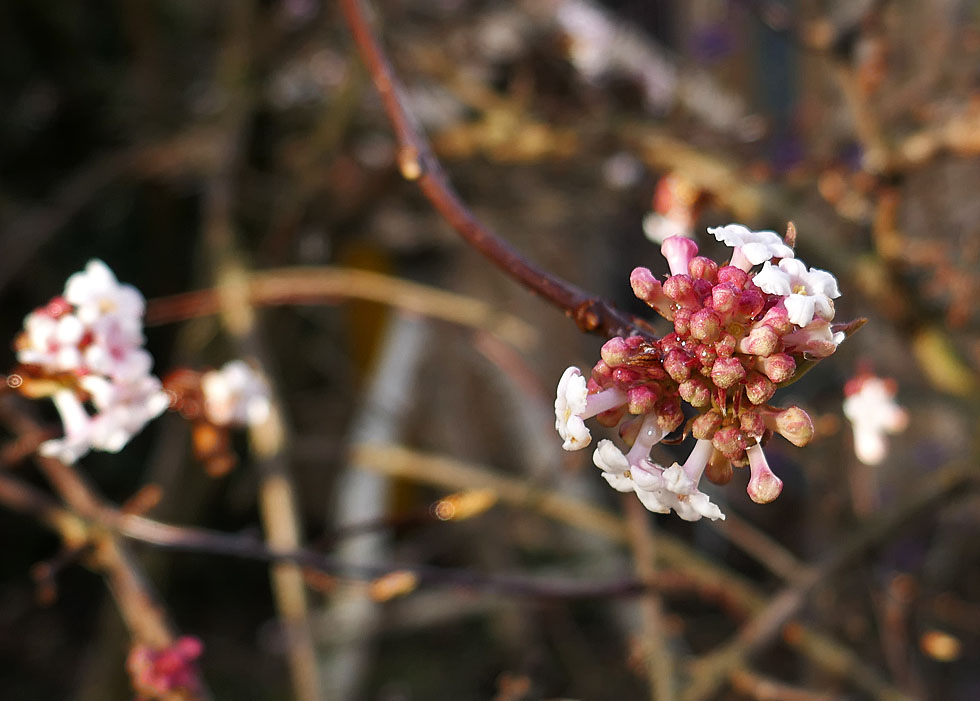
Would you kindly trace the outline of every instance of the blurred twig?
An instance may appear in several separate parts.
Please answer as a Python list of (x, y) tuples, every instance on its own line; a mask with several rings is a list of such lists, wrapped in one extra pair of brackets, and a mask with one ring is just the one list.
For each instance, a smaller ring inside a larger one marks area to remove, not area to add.
[[(393, 306), (403, 310), (442, 320), (486, 330), (522, 350), (531, 350), (537, 342), (538, 335), (534, 328), (519, 318), (507, 314), (482, 301), (371, 271), (325, 266), (313, 268), (287, 268), (246, 272), (243, 283), (249, 304), (256, 306), (315, 304), (328, 304), (340, 299), (359, 299)], [(220, 301), (218, 290), (213, 288), (149, 300), (147, 311), (147, 325), (154, 325), (174, 322), (218, 313)]]

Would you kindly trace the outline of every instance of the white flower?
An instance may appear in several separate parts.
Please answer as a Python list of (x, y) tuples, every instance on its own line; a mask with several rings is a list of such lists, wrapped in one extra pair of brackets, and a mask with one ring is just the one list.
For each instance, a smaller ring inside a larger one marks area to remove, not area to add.
[(816, 317), (828, 321), (834, 318), (834, 306), (831, 300), (841, 295), (835, 277), (828, 272), (812, 268), (808, 270), (804, 262), (794, 259), (782, 259), (777, 267), (766, 261), (761, 272), (754, 276), (753, 281), (759, 288), (770, 294), (779, 295), (785, 298), (783, 302), (791, 322), (801, 327), (805, 327)]
[(235, 424), (253, 426), (263, 423), (268, 417), (271, 409), (270, 390), (265, 378), (244, 361), (236, 360), (225, 364), (220, 370), (212, 370), (202, 376), (201, 383), (204, 400), (204, 410), (208, 420), (217, 425)]
[(734, 249), (731, 264), (748, 272), (751, 267), (768, 261), (773, 258), (792, 259), (794, 255), (793, 249), (787, 245), (779, 235), (771, 231), (752, 231), (746, 227), (738, 224), (730, 224), (723, 227), (708, 228), (708, 232), (713, 235), (717, 240), (726, 244)]
[(896, 390), (893, 382), (871, 375), (859, 379), (858, 389), (844, 399), (843, 408), (845, 415), (852, 423), (855, 453), (860, 461), (869, 465), (881, 464), (887, 453), (886, 433), (894, 434), (902, 431), (908, 426), (908, 413), (893, 400)]
[(83, 323), (90, 324), (104, 316), (114, 316), (124, 321), (140, 326), (145, 304), (142, 294), (134, 287), (119, 283), (109, 267), (102, 261), (95, 259), (88, 262), (84, 271), (76, 273), (69, 277), (65, 289), (65, 299), (76, 307), (76, 312)]
[(625, 493), (634, 492), (645, 508), (654, 513), (669, 513), (672, 509), (682, 520), (695, 521), (704, 517), (714, 520), (726, 518), (719, 507), (711, 502), (708, 496), (696, 488), (713, 448), (710, 441), (700, 441), (683, 468), (676, 463), (665, 470), (645, 457), (638, 458), (632, 449), (629, 454), (623, 454), (610, 440), (601, 440), (593, 456), (593, 463), (602, 470), (603, 478), (616, 490)]
[[(72, 275), (66, 283), (64, 296), (55, 298), (48, 306), (32, 313), (25, 321), (25, 330), (18, 340), (18, 359), (22, 362), (38, 365), (48, 374), (72, 372), (77, 378), (77, 387), (57, 390), (52, 398), (63, 422), (65, 437), (45, 442), (39, 449), (40, 453), (73, 463), (92, 449), (116, 453), (151, 420), (163, 412), (169, 404), (169, 398), (156, 377), (151, 374), (153, 359), (143, 347), (142, 318), (144, 303), (142, 295), (132, 286), (120, 284), (110, 269), (101, 261), (91, 260), (84, 271)], [(90, 414), (84, 402), (90, 400), (95, 413)]]
[(579, 369), (573, 366), (566, 369), (559, 382), (555, 403), (556, 429), (563, 440), (563, 449), (569, 451), (579, 450), (589, 445), (591, 441), (591, 434), (584, 422), (588, 418), (622, 405), (626, 402), (626, 393), (616, 388), (609, 388), (593, 394), (589, 394), (586, 380)]

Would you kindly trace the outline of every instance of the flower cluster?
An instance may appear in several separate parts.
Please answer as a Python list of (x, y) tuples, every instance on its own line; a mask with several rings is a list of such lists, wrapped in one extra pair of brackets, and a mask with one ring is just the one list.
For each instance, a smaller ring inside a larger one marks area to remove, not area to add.
[[(72, 275), (68, 280), (63, 294), (26, 317), (23, 331), (14, 343), (25, 380), (20, 391), (31, 396), (51, 396), (62, 420), (65, 434), (63, 438), (46, 441), (38, 449), (43, 454), (70, 463), (76, 461), (91, 449), (117, 453), (148, 422), (163, 412), (170, 402), (159, 381), (151, 372), (153, 359), (144, 348), (143, 326), (144, 298), (133, 286), (120, 284), (103, 261), (91, 260), (84, 271)], [(94, 408), (94, 413), (89, 413), (86, 404)]]
[[(617, 491), (634, 491), (647, 509), (664, 514), (672, 510), (685, 520), (725, 518), (698, 486), (702, 476), (722, 485), (733, 477), (733, 467), (749, 466), (748, 495), (758, 503), (771, 503), (781, 492), (782, 482), (771, 470), (761, 447), (776, 432), (798, 447), (808, 444), (814, 434), (812, 420), (800, 406), (781, 409), (768, 404), (779, 385), (792, 379), (802, 358), (824, 358), (833, 353), (845, 334), (833, 331), (834, 299), (840, 295), (835, 278), (827, 272), (807, 268), (777, 234), (733, 224), (708, 231), (734, 250), (727, 266), (700, 255), (694, 241), (679, 236), (666, 239), (661, 247), (671, 272), (662, 282), (647, 268), (637, 267), (630, 276), (634, 293), (673, 325), (673, 331), (659, 339), (615, 337), (606, 343), (588, 381), (576, 367), (567, 369), (560, 381), (555, 405), (557, 429), (567, 451), (585, 448), (592, 439), (584, 421), (594, 416), (602, 426), (619, 426), (619, 434), (631, 448), (624, 454), (608, 439), (600, 442), (592, 460)], [(698, 440), (687, 462), (664, 467), (650, 460), (651, 447), (682, 426)], [(698, 412), (686, 421), (683, 404)]]
[(195, 663), (203, 651), (203, 644), (199, 639), (191, 636), (182, 636), (171, 646), (157, 651), (145, 645), (137, 645), (131, 651), (127, 660), (127, 667), (133, 687), (137, 691), (139, 700), (158, 700), (163, 701), (167, 699), (195, 697), (201, 692), (201, 685)]
[(870, 465), (880, 464), (887, 455), (886, 433), (894, 434), (902, 431), (908, 426), (908, 412), (894, 401), (897, 390), (897, 384), (894, 380), (881, 378), (870, 372), (861, 372), (846, 383), (844, 388), (845, 398), (843, 405), (844, 414), (852, 424), (855, 454), (861, 462)]

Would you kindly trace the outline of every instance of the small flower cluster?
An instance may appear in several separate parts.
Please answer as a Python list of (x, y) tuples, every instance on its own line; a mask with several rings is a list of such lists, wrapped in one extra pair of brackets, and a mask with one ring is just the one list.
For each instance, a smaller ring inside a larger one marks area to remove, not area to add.
[(165, 377), (164, 385), (172, 398), (172, 407), (191, 423), (192, 444), (195, 456), (213, 478), (223, 475), (236, 466), (237, 458), (231, 448), (230, 428), (259, 425), (269, 417), (271, 409), (270, 388), (264, 376), (243, 360), (236, 360), (225, 364), (221, 369), (199, 372), (185, 368), (176, 369)]
[[(144, 298), (134, 287), (120, 283), (105, 263), (92, 259), (83, 271), (72, 275), (68, 280), (63, 294), (27, 316), (23, 331), (14, 343), (24, 381), (19, 390), (30, 397), (51, 396), (61, 417), (65, 433), (64, 438), (45, 441), (38, 450), (43, 454), (72, 464), (91, 450), (118, 452), (148, 422), (163, 412), (169, 404), (169, 398), (151, 371), (153, 359), (144, 348), (143, 326)], [(95, 409), (91, 415), (86, 408), (87, 403)]]
[[(697, 244), (684, 237), (670, 237), (661, 246), (671, 274), (661, 283), (648, 268), (638, 267), (630, 274), (634, 294), (673, 324), (673, 331), (656, 341), (639, 336), (613, 338), (606, 343), (588, 381), (576, 367), (568, 368), (559, 382), (555, 424), (567, 450), (583, 449), (592, 439), (584, 421), (594, 416), (602, 426), (619, 426), (619, 434), (632, 448), (624, 454), (610, 440), (601, 440), (592, 459), (612, 487), (623, 492), (634, 491), (648, 510), (664, 514), (672, 510), (685, 520), (725, 518), (720, 510), (698, 487), (702, 476), (723, 485), (733, 477), (733, 466), (751, 469), (747, 492), (756, 503), (769, 503), (779, 496), (783, 484), (768, 465), (761, 446), (776, 432), (798, 447), (808, 444), (814, 434), (812, 420), (800, 406), (781, 409), (768, 405), (778, 385), (792, 379), (802, 358), (824, 358), (833, 353), (845, 334), (832, 332), (833, 300), (840, 295), (835, 278), (827, 272), (807, 268), (777, 234), (733, 224), (708, 231), (733, 249), (730, 263), (724, 266), (698, 254)], [(663, 467), (650, 460), (651, 447), (682, 426), (698, 440), (686, 463)], [(698, 413), (685, 423), (684, 403)]]
[(852, 424), (855, 454), (861, 462), (870, 465), (880, 464), (886, 456), (888, 448), (885, 433), (895, 434), (905, 430), (908, 424), (908, 412), (895, 402), (894, 398), (897, 393), (897, 384), (894, 380), (881, 378), (870, 372), (861, 372), (846, 383), (844, 388), (845, 398), (843, 405), (844, 414)]
[(146, 700), (163, 701), (167, 699), (195, 697), (201, 692), (201, 685), (195, 663), (203, 651), (203, 644), (199, 639), (191, 636), (182, 636), (171, 646), (157, 651), (145, 645), (134, 646), (127, 659), (127, 667), (132, 684), (138, 695), (137, 699), (141, 701)]

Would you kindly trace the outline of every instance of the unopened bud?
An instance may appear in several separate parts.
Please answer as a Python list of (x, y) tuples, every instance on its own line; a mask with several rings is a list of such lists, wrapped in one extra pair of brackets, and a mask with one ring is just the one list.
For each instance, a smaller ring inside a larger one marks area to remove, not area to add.
[(662, 285), (648, 268), (638, 267), (631, 272), (630, 283), (635, 295), (663, 316), (670, 319), (670, 301), (663, 293)]
[(692, 279), (688, 275), (684, 274), (682, 275), (673, 275), (667, 278), (663, 284), (663, 292), (667, 297), (680, 306), (693, 310), (697, 310), (701, 306), (694, 288)]
[(705, 382), (697, 378), (692, 378), (679, 384), (678, 391), (682, 399), (694, 407), (699, 408), (710, 405), (711, 394), (709, 389)]
[(783, 353), (777, 353), (759, 360), (758, 367), (772, 382), (778, 384), (791, 379), (796, 369), (796, 364), (794, 359), (790, 355)]
[(737, 289), (743, 289), (749, 278), (746, 272), (735, 266), (727, 265), (719, 268), (717, 278), (717, 283), (731, 283)]
[(721, 320), (718, 314), (710, 308), (705, 308), (694, 313), (691, 318), (690, 327), (691, 336), (696, 339), (708, 343), (712, 343), (718, 338), (721, 326)]
[(761, 504), (766, 504), (775, 500), (781, 493), (783, 484), (781, 480), (774, 474), (769, 466), (761, 446), (757, 443), (745, 450), (748, 456), (751, 475), (747, 488), (747, 493), (754, 502)]
[(687, 237), (679, 236), (673, 236), (664, 240), (661, 249), (661, 253), (666, 259), (670, 269), (671, 275), (687, 275), (690, 261), (698, 252), (698, 248), (695, 242)]
[(730, 460), (736, 460), (743, 456), (745, 449), (746, 441), (739, 428), (735, 426), (727, 426), (718, 430), (712, 438), (712, 442), (715, 448), (721, 452), (724, 456)]
[(741, 292), (736, 304), (735, 315), (739, 319), (747, 321), (754, 319), (763, 309), (765, 305), (765, 299), (762, 293), (758, 289), (750, 288)]
[(674, 320), (673, 318), (675, 332), (679, 337), (686, 338), (690, 333), (690, 324), (692, 316), (692, 310), (685, 308), (680, 308), (674, 314)]
[(732, 464), (725, 456), (716, 449), (709, 460), (704, 473), (707, 479), (715, 484), (724, 485), (731, 481), (733, 474)]
[(775, 414), (768, 422), (773, 430), (797, 447), (803, 447), (811, 441), (814, 435), (814, 426), (811, 418), (806, 411), (796, 405)]
[(674, 380), (679, 383), (689, 378), (694, 359), (683, 350), (676, 349), (668, 352), (663, 362), (663, 368), (670, 376)]
[(765, 433), (766, 425), (763, 417), (756, 411), (749, 410), (741, 412), (740, 419), (740, 426), (743, 433), (747, 436), (752, 437), (758, 440)]
[(714, 361), (711, 372), (711, 379), (719, 388), (726, 389), (731, 387), (743, 380), (746, 376), (745, 368), (737, 358), (720, 358)]
[(688, 271), (692, 278), (706, 280), (710, 282), (714, 282), (716, 278), (718, 270), (718, 264), (709, 258), (698, 256), (691, 259), (689, 263)]
[(693, 436), (698, 439), (712, 439), (715, 434), (722, 424), (723, 419), (720, 413), (716, 410), (710, 410), (694, 418), (691, 424), (691, 431)]
[(776, 388), (772, 381), (760, 373), (753, 371), (746, 376), (745, 389), (746, 395), (751, 403), (756, 405), (765, 403), (774, 395)]
[(735, 336), (725, 331), (714, 345), (715, 354), (720, 357), (731, 357), (735, 351), (737, 346), (737, 342)]
[(665, 433), (669, 433), (675, 430), (683, 422), (684, 418), (679, 399), (675, 398), (664, 398), (656, 404), (655, 410), (659, 427)]
[(766, 325), (761, 325), (752, 329), (748, 335), (739, 341), (738, 346), (739, 351), (746, 354), (765, 357), (773, 354), (779, 349), (780, 337), (772, 328)]
[(626, 340), (621, 337), (614, 337), (606, 342), (602, 347), (600, 351), (601, 358), (608, 366), (613, 367), (619, 366), (626, 362), (629, 357), (629, 349), (627, 345)]
[(635, 415), (647, 414), (653, 410), (659, 395), (651, 385), (640, 385), (627, 390), (627, 403), (629, 413)]

